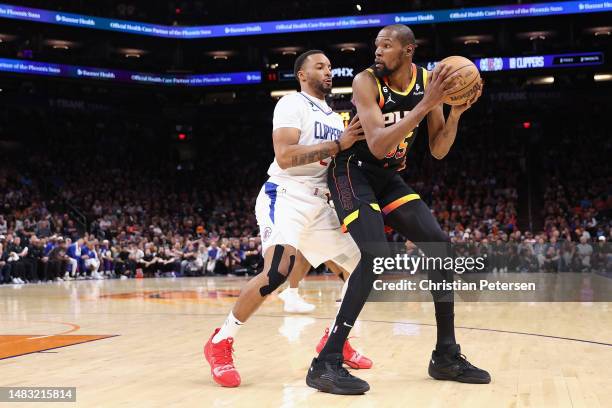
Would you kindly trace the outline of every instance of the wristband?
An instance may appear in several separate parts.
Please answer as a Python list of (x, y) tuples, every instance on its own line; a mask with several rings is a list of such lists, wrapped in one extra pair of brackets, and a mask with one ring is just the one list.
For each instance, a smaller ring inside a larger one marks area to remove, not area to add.
[(341, 146), (339, 140), (334, 140), (334, 141), (336, 144), (338, 148), (338, 152), (335, 154), (339, 154), (342, 151)]

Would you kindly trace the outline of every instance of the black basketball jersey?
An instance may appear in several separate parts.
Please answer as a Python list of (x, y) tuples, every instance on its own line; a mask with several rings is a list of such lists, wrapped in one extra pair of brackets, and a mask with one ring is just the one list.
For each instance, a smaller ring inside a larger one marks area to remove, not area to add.
[[(372, 67), (366, 69), (376, 80), (378, 88), (378, 92), (377, 101), (384, 117), (385, 127), (392, 125), (398, 122), (422, 100), (427, 80), (427, 70), (412, 63), (412, 72), (411, 81), (407, 89), (402, 92), (391, 88), (386, 77), (378, 77)], [(360, 160), (386, 168), (393, 169), (397, 169), (404, 161), (406, 155), (417, 135), (420, 124), (416, 126), (394, 150), (389, 152), (384, 159), (379, 160), (371, 153), (365, 140), (356, 142), (347, 152)]]

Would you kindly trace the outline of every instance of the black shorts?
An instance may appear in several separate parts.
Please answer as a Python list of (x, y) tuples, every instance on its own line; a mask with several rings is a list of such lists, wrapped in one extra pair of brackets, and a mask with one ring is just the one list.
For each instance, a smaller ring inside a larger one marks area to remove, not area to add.
[(408, 186), (397, 171), (383, 168), (357, 159), (353, 155), (349, 156), (340, 156), (333, 159), (328, 172), (328, 184), (342, 228), (345, 232), (348, 225), (358, 217), (360, 207), (367, 204), (376, 211), (380, 211), (384, 217), (403, 204), (421, 198), (412, 188)]

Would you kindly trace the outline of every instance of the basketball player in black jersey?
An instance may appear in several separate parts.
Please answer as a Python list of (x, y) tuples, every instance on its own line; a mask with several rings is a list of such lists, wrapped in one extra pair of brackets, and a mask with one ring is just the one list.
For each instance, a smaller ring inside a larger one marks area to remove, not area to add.
[[(368, 383), (352, 375), (342, 367), (342, 346), (366, 301), (375, 279), (372, 258), (391, 255), (384, 230), (386, 224), (419, 246), (428, 257), (450, 257), (450, 241), (418, 194), (404, 182), (398, 172), (406, 163), (406, 155), (426, 117), (431, 154), (438, 159), (444, 158), (454, 142), (459, 118), (480, 96), (482, 85), (471, 100), (460, 106), (453, 106), (448, 117), (444, 117), (442, 106), (443, 98), (457, 89), (450, 67), (439, 63), (432, 73), (413, 64), (412, 60), (416, 45), (413, 32), (405, 25), (390, 25), (381, 30), (376, 39), (375, 65), (355, 76), (353, 84), (353, 98), (366, 138), (336, 156), (329, 168), (328, 183), (340, 221), (361, 249), (361, 261), (349, 279), (349, 285), (328, 341), (318, 357), (313, 360), (306, 381), (308, 385), (321, 391), (339, 394), (361, 394), (369, 390)], [(489, 373), (471, 365), (461, 353), (454, 334), (454, 307), (452, 291), (432, 291), (434, 301), (437, 327), (437, 343), (429, 364), (429, 375), (435, 379), (474, 383), (490, 383)], [(428, 278), (434, 282), (453, 281), (453, 271), (428, 271)]]

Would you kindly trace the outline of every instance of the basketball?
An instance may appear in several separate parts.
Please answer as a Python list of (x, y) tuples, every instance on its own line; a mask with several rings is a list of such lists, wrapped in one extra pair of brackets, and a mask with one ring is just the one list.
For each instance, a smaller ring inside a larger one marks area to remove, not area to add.
[(461, 105), (465, 103), (477, 93), (481, 85), (480, 78), (480, 74), (473, 62), (466, 58), (461, 56), (450, 56), (439, 62), (452, 66), (450, 75), (457, 74), (457, 81), (459, 81), (460, 87), (457, 91), (447, 96), (447, 98), (443, 102), (449, 105)]

